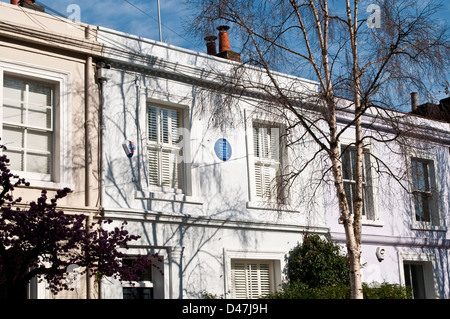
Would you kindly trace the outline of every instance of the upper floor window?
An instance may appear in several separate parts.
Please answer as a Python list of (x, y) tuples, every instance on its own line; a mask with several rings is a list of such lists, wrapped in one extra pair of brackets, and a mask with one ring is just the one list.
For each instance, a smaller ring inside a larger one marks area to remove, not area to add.
[(148, 177), (149, 185), (174, 189), (181, 189), (183, 182), (182, 178), (183, 176), (181, 161), (182, 157), (182, 146), (183, 140), (180, 131), (182, 119), (180, 110), (153, 106), (148, 106), (148, 142), (147, 146), (148, 152)]
[(53, 122), (54, 112), (54, 99), (55, 91), (53, 86), (48, 84), (28, 79), (9, 76), (4, 76), (3, 83), (2, 136), (2, 142), (8, 147), (5, 153), (10, 159), (11, 170), (29, 173), (42, 180), (51, 180), (53, 163), (52, 162), (52, 152), (54, 140), (54, 126)]
[(276, 199), (281, 189), (280, 176), (281, 163), (280, 152), (280, 129), (277, 127), (272, 127), (256, 123), (253, 123), (253, 130), (254, 162), (256, 196), (260, 198), (271, 198)]
[(426, 226), (441, 226), (441, 219), (439, 213), (439, 205), (437, 195), (437, 185), (435, 167), (435, 163), (433, 159), (425, 158), (411, 157), (411, 177), (413, 218), (413, 224), (417, 226), (419, 225)]
[(71, 85), (72, 81), (70, 72), (16, 61), (0, 59), (0, 125), (1, 143), (8, 147), (5, 153), (10, 159), (10, 168), (13, 172), (26, 179), (34, 186), (49, 189), (59, 189), (63, 187), (75, 188), (72, 184), (72, 148), (73, 138), (79, 138), (79, 134), (72, 134), (72, 104)]
[[(354, 205), (354, 200), (356, 193), (356, 148), (349, 145), (341, 145), (341, 154), (343, 178), (344, 186), (350, 211), (353, 215)], [(375, 210), (373, 201), (372, 178), (370, 160), (370, 155), (367, 149), (363, 151), (363, 174), (362, 178), (363, 204), (363, 219), (370, 220), (375, 220)]]

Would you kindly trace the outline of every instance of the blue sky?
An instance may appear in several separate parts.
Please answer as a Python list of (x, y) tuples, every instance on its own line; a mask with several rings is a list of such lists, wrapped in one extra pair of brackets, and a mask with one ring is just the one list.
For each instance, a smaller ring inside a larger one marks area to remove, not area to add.
[[(150, 39), (159, 40), (157, 0), (36, 0), (36, 3), (45, 6), (47, 12), (52, 13), (57, 12), (64, 16), (78, 20), (92, 25), (101, 26)], [(185, 30), (187, 27), (190, 12), (183, 0), (160, 0), (160, 8), (162, 27), (162, 40), (169, 44), (196, 51), (206, 53), (206, 47), (203, 38), (193, 38), (187, 34)], [(445, 25), (450, 25), (450, 0), (443, 0), (445, 4), (445, 8), (438, 17)], [(232, 30), (230, 30), (231, 44), (235, 46), (239, 46), (238, 42), (233, 43)], [(372, 0), (362, 0), (361, 5), (370, 4)], [(339, 5), (344, 0), (336, 0), (332, 3)], [(9, 4), (10, 0), (0, 0)], [(239, 48), (235, 47), (232, 49), (239, 52)], [(446, 96), (439, 96), (440, 99)], [(363, 12), (362, 14), (370, 14)]]
[[(159, 36), (157, 6), (157, 0), (45, 0), (36, 0), (36, 3), (52, 9), (57, 12), (67, 17), (72, 17), (79, 12), (80, 21), (86, 23), (98, 26), (101, 26), (155, 40), (159, 40)], [(195, 41), (187, 36), (183, 30), (186, 26), (186, 7), (183, 3), (183, 0), (160, 0), (160, 7), (162, 26), (162, 38), (163, 42), (196, 51), (206, 51), (206, 47), (203, 46), (203, 38)], [(46, 9), (48, 13), (57, 14), (50, 10)], [(10, 0), (1, 0), (1, 2), (10, 2)]]
[[(37, 3), (52, 9), (61, 14), (67, 16), (78, 14), (80, 21), (94, 25), (101, 26), (152, 39), (159, 40), (159, 36), (157, 6), (157, 0), (43, 0), (37, 0)], [(162, 38), (163, 42), (196, 51), (206, 52), (206, 48), (203, 39), (194, 39), (188, 36), (184, 30), (187, 26), (188, 15), (189, 11), (183, 0), (160, 0), (160, 8), (162, 27)], [(447, 24), (449, 24), (450, 10), (450, 0), (445, 0), (447, 9), (442, 13), (442, 17), (447, 20)], [(10, 0), (0, 0), (9, 4)], [(47, 12), (52, 13), (48, 9)]]

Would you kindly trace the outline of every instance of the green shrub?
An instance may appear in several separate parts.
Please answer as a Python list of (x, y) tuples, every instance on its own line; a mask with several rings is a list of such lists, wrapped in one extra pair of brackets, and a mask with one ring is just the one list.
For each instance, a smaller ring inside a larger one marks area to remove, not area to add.
[[(305, 235), (303, 243), (290, 251), (287, 259), (286, 272), (288, 281), (282, 290), (265, 297), (267, 299), (350, 299), (350, 282), (348, 262), (347, 256), (341, 254), (341, 248), (336, 244), (323, 239), (317, 235)], [(369, 284), (363, 283), (363, 293), (365, 299), (407, 299), (411, 298), (411, 290), (396, 284), (385, 283), (380, 284), (376, 283)]]
[(287, 278), (290, 283), (301, 282), (311, 288), (321, 287), (325, 286), (346, 285), (350, 284), (348, 261), (347, 255), (341, 255), (341, 247), (334, 243), (326, 240), (317, 235), (305, 235), (303, 243), (290, 251), (287, 260)]
[(327, 286), (311, 288), (304, 284), (298, 283), (293, 283), (288, 285), (285, 289), (272, 294), (265, 297), (265, 299), (350, 299), (350, 289), (348, 285), (343, 285)]
[[(325, 286), (312, 288), (302, 283), (290, 283), (282, 290), (265, 297), (265, 299), (350, 299), (350, 286), (341, 284), (332, 286)], [(364, 299), (411, 299), (411, 292), (410, 288), (401, 286), (398, 284), (385, 283), (379, 284), (375, 283), (369, 284), (363, 283), (363, 289)]]
[(411, 299), (412, 297), (411, 293), (411, 288), (402, 286), (398, 284), (393, 284), (384, 282), (380, 284), (376, 283), (369, 285), (365, 283), (363, 285), (363, 293), (365, 299)]

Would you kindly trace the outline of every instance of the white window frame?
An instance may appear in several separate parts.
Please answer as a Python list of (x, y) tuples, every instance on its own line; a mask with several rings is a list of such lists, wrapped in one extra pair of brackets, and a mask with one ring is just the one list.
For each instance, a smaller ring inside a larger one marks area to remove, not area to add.
[[(256, 197), (262, 200), (265, 199), (272, 200), (276, 199), (276, 194), (272, 194), (275, 188), (277, 191), (280, 186), (280, 172), (282, 168), (282, 160), (281, 160), (279, 143), (280, 137), (280, 126), (268, 125), (255, 121), (252, 123), (253, 141), (254, 171), (255, 177), (255, 181), (254, 185)], [(269, 172), (274, 170), (276, 175), (272, 177)], [(259, 170), (260, 180), (259, 179), (260, 185), (258, 183), (257, 170)], [(258, 137), (255, 136), (255, 128), (257, 128)], [(267, 179), (267, 174), (268, 174), (271, 179), (269, 182)], [(266, 140), (270, 133), (270, 140)], [(274, 182), (279, 185), (274, 186)]]
[[(379, 181), (378, 179), (378, 175), (375, 170), (374, 159), (370, 154), (374, 154), (375, 148), (373, 144), (368, 144), (363, 148), (366, 153), (363, 152), (363, 168), (365, 176), (363, 195), (364, 207), (365, 212), (362, 217), (362, 224), (369, 226), (382, 226), (384, 225), (379, 212), (378, 197), (379, 199), (378, 186)], [(354, 141), (355, 140), (343, 137), (339, 144), (339, 149), (341, 156), (341, 163), (343, 182), (355, 182), (352, 180), (344, 180), (344, 170), (342, 156), (343, 155), (342, 150), (349, 146), (354, 148)], [(368, 199), (370, 203), (369, 207), (367, 203)], [(369, 164), (370, 168), (367, 168), (367, 164)], [(371, 218), (366, 217), (371, 214)], [(367, 211), (368, 208), (371, 211)]]
[[(296, 211), (296, 210), (292, 208), (285, 193), (286, 189), (281, 189), (282, 202), (277, 202), (277, 198), (273, 198), (257, 196), (256, 185), (255, 167), (256, 163), (261, 162), (261, 159), (258, 159), (254, 151), (254, 130), (253, 128), (255, 124), (278, 129), (278, 136), (281, 137), (277, 150), (279, 157), (279, 162), (270, 160), (263, 162), (270, 165), (279, 165), (279, 171), (281, 175), (286, 166), (287, 158), (285, 152), (286, 149), (285, 142), (282, 136), (284, 135), (284, 126), (280, 123), (269, 122), (260, 120), (254, 116), (247, 116), (247, 110), (244, 110), (245, 122), (247, 153), (248, 159), (247, 163), (248, 175), (248, 187), (249, 201), (246, 203), (248, 208), (273, 210)], [(281, 184), (281, 178), (277, 181)]]
[[(436, 154), (430, 152), (414, 151), (409, 154), (408, 159), (408, 176), (410, 183), (410, 189), (411, 193), (410, 197), (411, 209), (411, 216), (412, 220), (411, 229), (429, 230), (446, 231), (447, 229), (444, 216), (444, 210), (439, 199), (439, 193), (441, 189), (439, 172), (437, 162), (437, 158)], [(416, 221), (414, 195), (415, 190), (413, 184), (412, 160), (416, 159), (427, 163), (429, 178), (430, 195), (431, 197), (429, 201), (430, 211), (430, 221)], [(433, 223), (433, 219), (438, 220)]]
[[(6, 125), (10, 129), (15, 129), (21, 131), (23, 134), (23, 147), (16, 147), (14, 146), (8, 147), (8, 150), (16, 153), (21, 153), (23, 157), (22, 163), (25, 168), (24, 170), (17, 170), (22, 174), (26, 174), (36, 180), (51, 181), (53, 167), (52, 166), (54, 160), (52, 154), (54, 135), (54, 122), (53, 124), (54, 107), (55, 87), (53, 83), (50, 83), (36, 80), (3, 73), (3, 84), (6, 77), (7, 78), (20, 81), (25, 83), (24, 100), (19, 102), (23, 106), (23, 110), (25, 114), (23, 123), (19, 123), (4, 121), (3, 122), (2, 134), (3, 133), (3, 129)], [(50, 105), (46, 105), (45, 107), (50, 110), (50, 127), (36, 127), (28, 122), (29, 116), (30, 104), (32, 104), (29, 97), (30, 88), (31, 84), (36, 84), (51, 88), (51, 100)], [(33, 153), (37, 155), (45, 155), (45, 157), (49, 158), (49, 173), (41, 173), (33, 172), (29, 169), (28, 160), (28, 155)], [(28, 141), (28, 136), (30, 131), (37, 133), (45, 133), (50, 134), (49, 149), (48, 151), (37, 150)], [(8, 140), (3, 142), (8, 143)]]
[[(183, 189), (184, 179), (184, 170), (183, 159), (180, 154), (183, 150), (184, 139), (180, 142), (173, 140), (175, 139), (170, 128), (167, 137), (167, 142), (164, 141), (164, 137), (161, 134), (161, 116), (164, 111), (171, 112), (176, 112), (178, 118), (177, 131), (178, 136), (182, 134), (183, 120), (182, 110), (174, 108), (154, 105), (150, 103), (147, 106), (147, 158), (148, 180), (149, 188), (157, 189), (163, 192), (176, 193), (184, 193)], [(169, 156), (170, 165), (175, 165), (177, 173), (176, 178), (177, 178), (176, 185), (167, 186), (163, 185), (163, 169), (162, 165), (163, 161), (163, 153)], [(156, 150), (157, 163), (152, 163), (157, 165), (157, 175), (156, 177), (157, 181), (156, 185), (151, 183), (150, 170), (151, 163), (150, 162), (150, 152), (154, 151)], [(156, 141), (151, 141), (149, 137), (150, 133), (150, 125), (149, 121), (150, 115), (150, 109), (155, 110), (156, 114)], [(168, 118), (169, 126), (172, 126), (172, 119), (171, 117)]]
[[(232, 298), (245, 299), (255, 299), (272, 293), (275, 291), (274, 286), (274, 269), (272, 260), (262, 260), (240, 259), (231, 259), (231, 266), (232, 292)], [(236, 290), (236, 285), (237, 277), (242, 277), (238, 279), (242, 282), (239, 284), (245, 286), (244, 291), (239, 293)], [(237, 274), (236, 265), (243, 265), (243, 268)], [(265, 273), (263, 267), (267, 267), (267, 273)], [(262, 277), (269, 277), (263, 280), (267, 282), (262, 282)], [(268, 290), (267, 292), (263, 292), (263, 290)], [(267, 286), (269, 287), (262, 287)]]
[(426, 295), (427, 299), (433, 299), (440, 294), (438, 294), (438, 286), (437, 273), (438, 269), (437, 266), (436, 255), (431, 253), (424, 253), (404, 252), (398, 251), (398, 257), (399, 277), (400, 285), (404, 286), (406, 285), (404, 269), (404, 263), (417, 264), (421, 264), (424, 268), (424, 276)]
[[(72, 129), (71, 114), (72, 110), (71, 99), (71, 76), (70, 72), (1, 58), (0, 61), (0, 103), (3, 103), (3, 79), (6, 74), (21, 79), (28, 79), (32, 81), (49, 84), (54, 87), (53, 140), (53, 146), (51, 164), (51, 176), (46, 177), (39, 174), (20, 171), (12, 171), (30, 182), (31, 186), (44, 187), (47, 189), (59, 189), (65, 187), (73, 188), (72, 181)], [(3, 108), (0, 109), (0, 123), (3, 127)]]
[(258, 251), (236, 250), (224, 248), (224, 271), (225, 275), (224, 290), (224, 295), (231, 295), (234, 299), (232, 271), (232, 261), (239, 260), (239, 261), (256, 262), (261, 262), (270, 263), (272, 268), (271, 271), (273, 292), (276, 292), (281, 285), (283, 280), (282, 267), (284, 267), (284, 260), (285, 252), (275, 251)]

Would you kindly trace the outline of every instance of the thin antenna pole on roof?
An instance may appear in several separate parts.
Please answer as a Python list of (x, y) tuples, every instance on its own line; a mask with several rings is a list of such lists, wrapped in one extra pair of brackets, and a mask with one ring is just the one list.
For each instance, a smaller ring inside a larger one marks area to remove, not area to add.
[(161, 41), (162, 43), (162, 36), (161, 25), (160, 8), (160, 2), (161, 1), (157, 0), (157, 4), (158, 16), (159, 34), (160, 43)]

